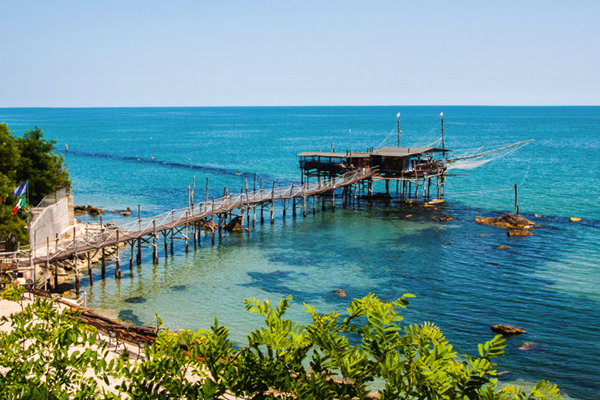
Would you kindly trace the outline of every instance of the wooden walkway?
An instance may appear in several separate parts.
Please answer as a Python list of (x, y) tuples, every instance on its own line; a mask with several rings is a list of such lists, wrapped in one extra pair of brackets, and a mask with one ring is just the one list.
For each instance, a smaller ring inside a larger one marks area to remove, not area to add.
[[(219, 224), (213, 230), (213, 241), (216, 228), (219, 229), (224, 216), (231, 215), (234, 210), (241, 210), (243, 226), (245, 221), (244, 212), (248, 214), (246, 224), (249, 226), (249, 210), (261, 206), (261, 214), (266, 204), (269, 208), (272, 223), (275, 202), (284, 202), (284, 212), (291, 205), (295, 217), (297, 204), (306, 217), (307, 197), (320, 197), (330, 194), (335, 208), (335, 190), (342, 188), (347, 189), (364, 180), (371, 179), (377, 172), (371, 169), (363, 169), (349, 172), (339, 177), (297, 186), (293, 184), (285, 190), (274, 183), (271, 189), (250, 190), (246, 187), (238, 194), (230, 194), (183, 209), (174, 210), (149, 218), (141, 218), (121, 226), (106, 227), (94, 234), (74, 236), (73, 240), (51, 249), (44, 255), (32, 258), (31, 264), (47, 264), (53, 261), (66, 259), (84, 253), (88, 253), (88, 261), (90, 252), (99, 251), (104, 252), (104, 248), (126, 243), (131, 245), (131, 264), (133, 264), (133, 252), (136, 241), (138, 246), (137, 262), (141, 264), (141, 253), (142, 241), (153, 248), (153, 261), (157, 262), (157, 240), (159, 232), (163, 234), (165, 246), (165, 256), (167, 256), (167, 236), (171, 234), (171, 253), (173, 250), (173, 239), (176, 234), (186, 241), (186, 252), (188, 248), (188, 240), (191, 240), (188, 227), (197, 226), (200, 221), (214, 220), (215, 216), (219, 217)], [(119, 250), (117, 251), (117, 271), (120, 263)], [(197, 236), (193, 236), (194, 244)], [(104, 261), (102, 267), (104, 276)]]

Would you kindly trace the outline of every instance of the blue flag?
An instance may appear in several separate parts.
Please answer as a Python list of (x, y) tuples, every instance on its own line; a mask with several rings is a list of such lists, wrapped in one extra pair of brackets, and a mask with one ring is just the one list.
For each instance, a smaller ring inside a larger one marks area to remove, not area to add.
[(15, 189), (13, 191), (15, 199), (16, 198), (24, 194), (26, 194), (27, 190), (27, 181), (26, 181), (21, 184)]

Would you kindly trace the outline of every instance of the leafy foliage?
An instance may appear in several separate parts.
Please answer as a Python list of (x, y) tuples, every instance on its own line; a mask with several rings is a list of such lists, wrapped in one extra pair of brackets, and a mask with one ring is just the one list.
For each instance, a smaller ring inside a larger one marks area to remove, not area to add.
[[(16, 235), (17, 241), (23, 244), (28, 243), (28, 237), (25, 229), (31, 206), (37, 205), (43, 197), (71, 183), (66, 168), (63, 157), (53, 153), (57, 141), (45, 139), (42, 130), (36, 126), (31, 130), (26, 131), (22, 137), (15, 136), (14, 132), (10, 132), (6, 124), (0, 123), (0, 234), (4, 236), (9, 233)], [(13, 189), (24, 181), (28, 181), (29, 193), (29, 203), (27, 207), (18, 211), (17, 215), (12, 215), (12, 209), (16, 204), (16, 200), (13, 195)], [(1, 238), (6, 241), (6, 237)]]
[[(312, 306), (304, 305), (313, 322), (304, 326), (286, 318), (286, 312), (290, 307), (291, 297), (283, 298), (276, 307), (267, 300), (246, 299), (245, 304), (247, 311), (264, 316), (264, 326), (250, 333), (245, 346), (236, 348), (229, 338), (229, 331), (215, 320), (212, 328), (198, 331), (161, 332), (154, 344), (144, 347), (144, 359), (132, 361), (122, 357), (115, 363), (105, 361), (105, 347), (101, 344), (97, 353), (88, 349), (78, 353), (72, 353), (72, 346), (81, 346), (97, 343), (95, 334), (82, 327), (71, 312), (59, 313), (43, 301), (37, 301), (11, 320), (14, 332), (0, 335), (0, 347), (8, 349), (0, 357), (0, 371), (9, 370), (0, 376), (0, 390), (14, 398), (24, 394), (33, 398), (42, 394), (55, 398), (107, 398), (120, 397), (140, 399), (217, 399), (226, 394), (249, 399), (285, 398), (306, 399), (365, 399), (369, 395), (371, 382), (378, 381), (382, 388), (378, 394), (381, 399), (561, 399), (558, 387), (542, 380), (529, 392), (517, 387), (497, 388), (494, 359), (504, 354), (505, 340), (499, 335), (480, 346), (478, 356), (465, 355), (460, 358), (437, 327), (430, 323), (400, 327), (401, 317), (396, 311), (407, 306), (410, 295), (406, 295), (393, 302), (385, 302), (370, 294), (364, 298), (352, 300), (344, 317), (336, 313), (319, 315)], [(99, 380), (109, 383), (108, 376), (119, 379), (120, 383), (110, 393), (98, 387)], [(25, 352), (19, 351), (24, 343), (33, 340), (37, 343)], [(97, 378), (84, 378), (83, 373), (92, 368)]]
[[(2, 318), (1, 323), (10, 323), (11, 332), (0, 332), (0, 365), (3, 371), (0, 375), (0, 391), (3, 399), (95, 399), (100, 392), (97, 379), (108, 381), (107, 371), (112, 370), (112, 364), (105, 361), (107, 354), (105, 346), (97, 341), (97, 333), (78, 321), (77, 314), (70, 311), (60, 312), (52, 307), (52, 303), (46, 300), (36, 299), (33, 304), (28, 304), (21, 313), (15, 314), (9, 318)], [(85, 377), (87, 370), (93, 372), (93, 377)]]

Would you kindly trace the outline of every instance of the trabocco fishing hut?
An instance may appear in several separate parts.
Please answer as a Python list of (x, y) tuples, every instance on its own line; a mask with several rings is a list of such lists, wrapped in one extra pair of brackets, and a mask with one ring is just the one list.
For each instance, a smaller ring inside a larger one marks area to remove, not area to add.
[(384, 147), (379, 149), (370, 149), (365, 152), (303, 152), (298, 154), (300, 164), (302, 184), (308, 183), (311, 178), (318, 181), (334, 179), (350, 171), (370, 168), (376, 172), (373, 176), (357, 182), (356, 186), (346, 189), (364, 195), (366, 191), (369, 197), (373, 198), (373, 181), (385, 181), (386, 194), (382, 197), (389, 197), (389, 181), (396, 181), (396, 190), (400, 195), (402, 199), (419, 198), (421, 194), (423, 200), (431, 198), (431, 185), (436, 187), (436, 199), (443, 199), (444, 193), (444, 184), (447, 168), (445, 160), (448, 149), (432, 147)]

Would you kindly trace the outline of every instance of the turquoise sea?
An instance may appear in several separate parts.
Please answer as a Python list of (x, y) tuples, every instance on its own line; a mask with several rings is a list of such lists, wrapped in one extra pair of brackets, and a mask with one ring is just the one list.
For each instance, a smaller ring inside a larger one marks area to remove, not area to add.
[[(528, 385), (543, 378), (556, 382), (570, 398), (600, 399), (600, 107), (329, 107), (0, 109), (0, 121), (19, 134), (37, 124), (49, 138), (58, 139), (58, 153), (64, 155), (72, 177), (75, 204), (90, 204), (110, 210), (141, 209), (144, 217), (187, 206), (187, 187), (196, 177), (196, 200), (204, 199), (207, 176), (210, 196), (220, 197), (224, 186), (235, 192), (256, 175), (268, 185), (275, 181), (284, 187), (300, 180), (296, 153), (307, 150), (329, 150), (333, 141), (336, 150), (360, 150), (395, 143), (396, 113), (401, 112), (403, 146), (427, 145), (440, 137), (439, 113), (443, 111), (447, 148), (466, 154), (528, 139), (535, 141), (515, 152), (471, 170), (453, 172), (463, 175), (449, 178), (445, 204), (437, 210), (392, 203), (328, 211), (294, 219), (277, 214), (275, 224), (258, 225), (252, 233), (226, 235), (212, 247), (208, 236), (202, 238), (201, 248), (186, 254), (179, 240), (175, 256), (165, 260), (160, 246), (158, 266), (151, 263), (151, 251), (145, 248), (142, 266), (123, 267), (124, 279), (100, 279), (99, 270), (93, 286), (83, 282), (90, 307), (137, 324), (154, 324), (156, 312), (171, 329), (197, 329), (210, 326), (216, 315), (238, 342), (261, 321), (243, 311), (243, 298), (251, 297), (274, 300), (293, 295), (293, 317), (306, 322), (302, 302), (312, 304), (321, 312), (343, 311), (350, 299), (372, 292), (388, 300), (409, 292), (417, 296), (403, 313), (406, 324), (434, 320), (461, 354), (476, 354), (478, 344), (494, 337), (488, 326), (501, 323), (523, 327), (528, 333), (508, 339), (505, 357), (499, 361), (498, 371), (508, 371), (500, 381)], [(531, 237), (508, 237), (504, 230), (474, 223), (475, 216), (497, 216), (514, 210), (514, 183), (518, 184), (520, 213), (540, 225)], [(103, 219), (123, 223), (134, 219), (106, 213)], [(439, 223), (430, 218), (443, 215), (453, 216), (455, 221)], [(135, 296), (146, 301), (133, 304), (124, 301)], [(334, 290), (343, 289), (350, 297), (340, 298)], [(583, 218), (579, 224), (568, 221), (572, 216)], [(496, 250), (499, 245), (511, 246), (509, 250)]]

